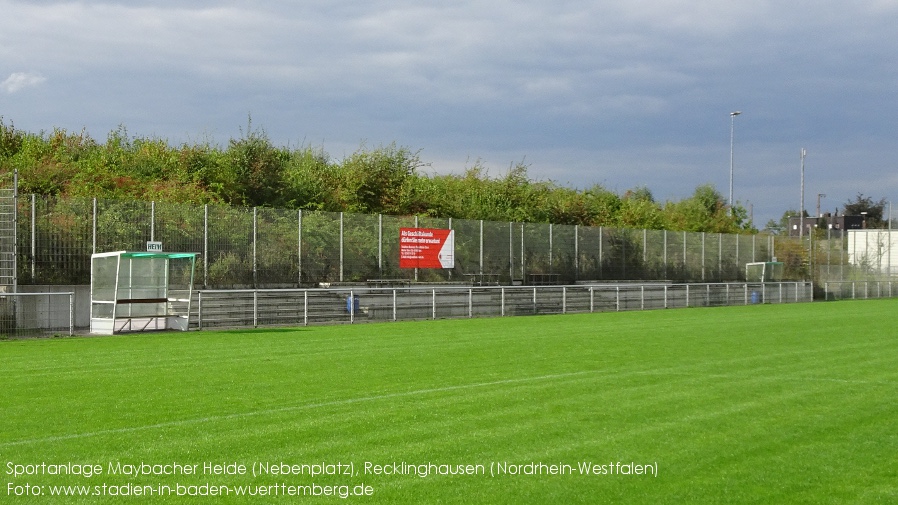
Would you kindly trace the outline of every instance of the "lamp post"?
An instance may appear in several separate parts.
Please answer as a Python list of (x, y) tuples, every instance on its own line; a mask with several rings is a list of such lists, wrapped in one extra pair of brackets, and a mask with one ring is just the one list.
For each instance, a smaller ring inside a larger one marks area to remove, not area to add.
[(741, 114), (741, 111), (734, 111), (730, 113), (731, 119), (731, 134), (730, 157), (730, 168), (729, 191), (729, 205), (732, 211), (734, 201), (733, 198), (733, 187), (734, 165), (734, 121), (736, 116)]
[(800, 206), (799, 210), (800, 224), (800, 232), (799, 237), (803, 238), (804, 222), (804, 183), (805, 163), (806, 149), (801, 147), (800, 155), (801, 165), (800, 170), (801, 174), (800, 189)]

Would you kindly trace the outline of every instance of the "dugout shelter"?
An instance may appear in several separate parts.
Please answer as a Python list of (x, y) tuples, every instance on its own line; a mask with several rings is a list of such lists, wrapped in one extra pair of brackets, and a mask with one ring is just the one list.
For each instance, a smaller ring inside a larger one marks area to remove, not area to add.
[(184, 331), (188, 329), (197, 253), (135, 252), (120, 251), (94, 254), (91, 258), (91, 333), (110, 334), (131, 331), (165, 330), (172, 329)]

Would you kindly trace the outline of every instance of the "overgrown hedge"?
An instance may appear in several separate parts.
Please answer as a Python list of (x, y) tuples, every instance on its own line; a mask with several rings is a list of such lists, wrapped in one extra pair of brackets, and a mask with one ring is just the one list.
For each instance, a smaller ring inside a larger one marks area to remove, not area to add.
[(223, 147), (209, 142), (174, 145), (163, 139), (131, 136), (123, 126), (109, 133), (105, 141), (94, 140), (86, 131), (72, 132), (61, 129), (36, 133), (22, 131), (0, 118), (0, 173), (19, 172), (20, 192), (63, 197), (84, 196), (105, 199), (134, 199), (197, 204), (208, 203), (343, 212), (424, 216), (447, 218), (674, 230), (721, 233), (753, 232), (744, 207), (728, 208), (719, 192), (710, 185), (698, 186), (692, 196), (676, 202), (657, 202), (648, 188), (635, 188), (620, 195), (597, 185), (583, 191), (561, 186), (551, 181), (533, 181), (527, 176), (528, 166), (520, 162), (510, 167), (504, 175), (493, 178), (479, 161), (459, 175), (428, 175), (420, 170), (427, 165), (413, 149), (393, 144), (372, 148), (362, 145), (357, 151), (339, 160), (312, 146), (280, 147), (273, 145), (264, 130), (248, 127)]

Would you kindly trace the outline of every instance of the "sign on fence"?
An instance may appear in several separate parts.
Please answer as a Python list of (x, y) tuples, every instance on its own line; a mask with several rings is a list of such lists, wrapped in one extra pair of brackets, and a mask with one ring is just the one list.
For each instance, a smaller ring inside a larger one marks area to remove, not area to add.
[(147, 252), (162, 252), (163, 250), (162, 242), (158, 241), (147, 241)]
[(454, 230), (448, 229), (406, 228), (400, 228), (400, 268), (439, 268), (450, 269), (454, 268)]

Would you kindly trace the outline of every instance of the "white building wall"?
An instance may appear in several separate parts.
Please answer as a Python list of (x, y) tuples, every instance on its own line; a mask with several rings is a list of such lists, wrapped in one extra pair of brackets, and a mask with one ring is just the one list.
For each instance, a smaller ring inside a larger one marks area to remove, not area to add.
[(861, 230), (848, 230), (847, 249), (850, 264), (867, 267), (872, 271), (893, 275), (898, 275), (898, 230), (874, 229), (865, 229)]

